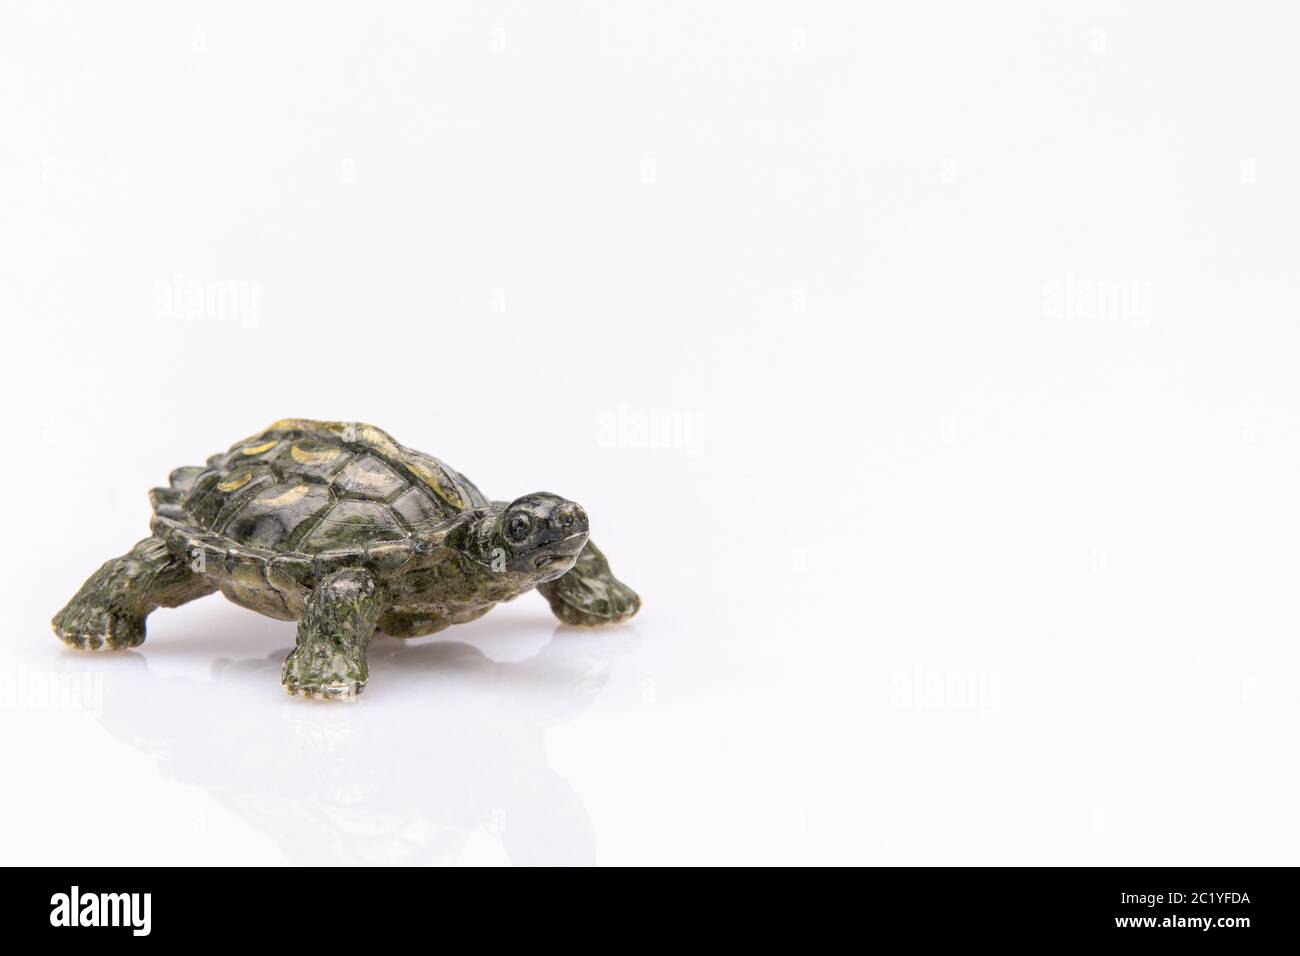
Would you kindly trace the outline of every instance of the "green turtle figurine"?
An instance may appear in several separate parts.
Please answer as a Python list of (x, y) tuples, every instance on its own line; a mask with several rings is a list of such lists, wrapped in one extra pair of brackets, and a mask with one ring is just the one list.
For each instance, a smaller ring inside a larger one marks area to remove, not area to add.
[(106, 562), (51, 621), (64, 642), (82, 649), (122, 649), (143, 643), (147, 614), (159, 607), (174, 607), (219, 590), (232, 602), (274, 618), (299, 621), (295, 647), (283, 665), (282, 681), (288, 693), (327, 698), (354, 698), (367, 683), (366, 647), (375, 631), (402, 638), (422, 636), (480, 617), (497, 604), (536, 588), (564, 624), (591, 626), (624, 622), (640, 609), (640, 597), (614, 577), (603, 554), (589, 538), (588, 516), (580, 505), (549, 493), (531, 493), (508, 503), (489, 501), (471, 481), (434, 457), (403, 447), (385, 432), (368, 424), (284, 419), (200, 465), (173, 470), (168, 487), (152, 489), (152, 533), (125, 555)]

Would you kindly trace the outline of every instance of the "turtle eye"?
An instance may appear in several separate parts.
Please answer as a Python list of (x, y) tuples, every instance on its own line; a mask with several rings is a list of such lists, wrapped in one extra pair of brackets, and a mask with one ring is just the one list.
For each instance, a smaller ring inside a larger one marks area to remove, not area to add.
[(515, 543), (521, 543), (527, 539), (529, 532), (529, 522), (526, 516), (521, 514), (515, 514), (510, 517), (506, 525), (505, 534), (508, 539)]

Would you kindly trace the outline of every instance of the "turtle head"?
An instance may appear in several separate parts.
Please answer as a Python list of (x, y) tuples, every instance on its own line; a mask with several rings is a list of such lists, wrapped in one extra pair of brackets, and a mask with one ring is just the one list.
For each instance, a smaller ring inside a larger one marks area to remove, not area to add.
[(522, 578), (525, 587), (531, 587), (558, 577), (571, 569), (587, 541), (589, 530), (588, 518), (582, 507), (557, 495), (542, 492), (523, 496), (508, 504), (494, 503), (481, 517), (474, 528), (472, 549), (476, 560), (498, 573), (509, 572)]

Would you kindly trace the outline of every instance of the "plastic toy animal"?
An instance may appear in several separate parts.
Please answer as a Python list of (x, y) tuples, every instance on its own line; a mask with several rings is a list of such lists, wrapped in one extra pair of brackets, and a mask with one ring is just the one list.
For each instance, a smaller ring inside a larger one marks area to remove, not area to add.
[(152, 489), (152, 535), (100, 568), (51, 622), (58, 637), (82, 649), (128, 649), (144, 642), (146, 617), (158, 607), (174, 607), (219, 590), (235, 603), (271, 617), (299, 621), (295, 648), (283, 665), (282, 682), (289, 693), (328, 698), (355, 698), (367, 683), (366, 647), (375, 631), (402, 638), (421, 636), (482, 616), (496, 604), (536, 588), (548, 600), (556, 616), (567, 624), (591, 626), (624, 622), (640, 610), (640, 597), (612, 575), (608, 562), (589, 537), (588, 516), (580, 505), (549, 493), (528, 494), (511, 502), (489, 501), (471, 481), (434, 457), (403, 447), (385, 432), (368, 424), (286, 419), (210, 458), (206, 465), (172, 471), (169, 487)]

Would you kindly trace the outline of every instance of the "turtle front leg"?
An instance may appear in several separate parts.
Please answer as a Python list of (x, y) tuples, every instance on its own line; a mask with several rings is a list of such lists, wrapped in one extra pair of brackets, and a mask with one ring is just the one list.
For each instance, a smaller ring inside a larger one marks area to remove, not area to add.
[(620, 623), (629, 619), (637, 613), (641, 605), (640, 597), (633, 590), (613, 576), (607, 558), (589, 539), (573, 568), (555, 580), (538, 585), (537, 589), (548, 601), (555, 615), (566, 624), (584, 626), (596, 626)]
[(145, 640), (145, 618), (158, 607), (174, 607), (213, 592), (217, 586), (202, 575), (195, 573), (184, 559), (173, 555), (160, 538), (150, 537), (137, 543), (127, 554), (107, 562), (85, 582), (76, 595), (52, 620), (53, 630), (66, 644), (85, 650), (120, 649), (137, 646)]
[(295, 648), (286, 659), (282, 672), (282, 682), (289, 693), (329, 699), (354, 699), (365, 687), (368, 677), (366, 650), (380, 616), (382, 601), (380, 589), (372, 574), (364, 569), (347, 569), (325, 577), (307, 598), (304, 614), (299, 622)]

